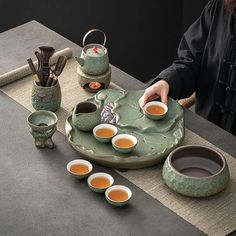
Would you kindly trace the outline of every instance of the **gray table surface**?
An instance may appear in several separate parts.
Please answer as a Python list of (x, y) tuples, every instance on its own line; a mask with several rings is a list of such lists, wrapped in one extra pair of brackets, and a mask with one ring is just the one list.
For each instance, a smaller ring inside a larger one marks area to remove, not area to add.
[[(146, 235), (203, 235), (203, 233), (150, 196), (114, 171), (100, 166), (95, 165), (95, 171), (105, 171), (110, 173), (115, 177), (116, 183), (127, 185), (133, 190), (134, 196), (130, 204), (123, 208), (115, 208), (107, 204), (103, 195), (96, 194), (90, 191), (85, 181), (79, 182), (67, 175), (65, 168), (67, 162), (78, 157), (77, 153), (70, 148), (65, 137), (57, 131), (54, 138), (56, 145), (55, 150), (38, 150), (32, 144), (32, 138), (29, 134), (26, 119), (30, 112), (1, 92), (0, 97), (0, 127), (1, 139), (0, 146), (1, 150), (0, 159), (0, 201), (1, 205), (0, 216), (0, 235)], [(0, 34), (0, 75), (27, 63), (26, 58), (33, 57), (33, 53), (40, 45), (52, 45), (58, 50), (68, 47), (72, 48), (74, 55), (80, 55), (81, 48), (77, 45), (35, 21), (33, 21)], [(186, 127), (193, 131), (235, 157), (236, 157), (235, 142), (235, 137), (186, 109), (185, 114)], [(145, 85), (112, 65), (112, 81), (126, 89), (144, 89)]]

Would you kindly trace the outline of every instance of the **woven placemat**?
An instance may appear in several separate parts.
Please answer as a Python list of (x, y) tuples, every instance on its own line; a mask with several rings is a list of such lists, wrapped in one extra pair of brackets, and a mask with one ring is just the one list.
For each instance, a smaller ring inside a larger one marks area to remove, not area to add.
[[(154, 198), (158, 200), (164, 205), (189, 222), (194, 225), (202, 231), (209, 235), (225, 235), (236, 229), (236, 160), (229, 155), (189, 130), (187, 130), (183, 144), (196, 144), (209, 146), (223, 153), (229, 166), (231, 176), (230, 183), (226, 190), (212, 197), (198, 199), (185, 197), (170, 190), (164, 183), (161, 175), (162, 165), (158, 165), (153, 167), (137, 170), (130, 170), (126, 172), (118, 172), (123, 176), (135, 184)], [(59, 119), (58, 130), (64, 134), (65, 134), (64, 126), (66, 118), (68, 117), (73, 107), (79, 102), (83, 101), (92, 95), (83, 90), (79, 85), (77, 79), (76, 69), (78, 65), (74, 59), (69, 59), (65, 69), (59, 79), (62, 91), (62, 102), (61, 107), (56, 113)], [(24, 106), (31, 111), (34, 111), (31, 102), (32, 78), (29, 76), (16, 81), (1, 88), (5, 93)], [(111, 83), (111, 88), (120, 88), (114, 84)]]

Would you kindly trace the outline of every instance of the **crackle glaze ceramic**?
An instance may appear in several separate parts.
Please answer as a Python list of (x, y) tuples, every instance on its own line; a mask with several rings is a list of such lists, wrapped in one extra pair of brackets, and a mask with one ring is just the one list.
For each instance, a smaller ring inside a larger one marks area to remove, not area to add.
[(96, 75), (92, 75), (86, 74), (82, 71), (80, 66), (79, 65), (77, 69), (78, 79), (79, 83), (81, 87), (83, 87), (88, 84), (92, 82), (101, 82), (99, 83), (104, 84), (104, 88), (108, 88), (109, 85), (111, 80), (111, 70), (110, 65), (108, 68), (106, 72), (102, 74)]
[(107, 95), (104, 93), (100, 93), (98, 96), (96, 101), (88, 101), (82, 102), (76, 105), (73, 110), (72, 113), (72, 121), (75, 127), (80, 130), (83, 131), (90, 131), (97, 125), (101, 123), (101, 114), (104, 104), (104, 99), (105, 101)]
[(223, 190), (227, 185), (229, 181), (229, 171), (228, 166), (225, 159), (222, 154), (208, 147), (191, 145), (187, 145), (178, 148), (170, 153), (164, 164), (162, 173), (165, 183), (173, 190), (181, 194), (192, 197), (205, 197), (213, 195)]
[[(135, 148), (138, 142), (137, 138), (135, 136), (128, 134), (120, 134), (116, 135), (116, 136), (112, 138), (112, 145), (115, 150), (121, 153), (128, 153), (132, 152)], [(116, 142), (120, 139), (126, 139), (130, 140), (133, 144), (132, 146), (128, 147), (122, 147), (117, 145)]]
[(46, 110), (54, 112), (58, 110), (61, 104), (61, 90), (58, 80), (57, 83), (53, 86), (48, 87), (38, 86), (35, 81), (33, 84), (32, 92), (32, 96), (31, 101), (32, 101), (32, 105), (35, 109), (36, 110)]
[(41, 148), (46, 148), (44, 147), (53, 148), (54, 146), (52, 139), (52, 136), (55, 132), (57, 128), (56, 129), (57, 120), (58, 120), (56, 115), (52, 112), (44, 110), (40, 110), (40, 111), (33, 112), (28, 118), (27, 120), (30, 127), (30, 132), (31, 134), (34, 138), (36, 147)]
[[(100, 124), (96, 126), (95, 126), (93, 130), (93, 134), (95, 138), (96, 139), (101, 142), (103, 143), (107, 143), (111, 141), (113, 137), (117, 135), (118, 130), (115, 125), (109, 124)], [(103, 128), (112, 130), (113, 131), (113, 135), (109, 136), (105, 136), (105, 137), (100, 135), (100, 137), (97, 133), (100, 129), (104, 129)]]
[[(107, 49), (105, 46), (106, 40), (106, 36), (104, 32), (98, 29), (92, 29), (86, 33), (83, 39), (83, 48), (80, 57), (76, 57), (76, 59), (79, 64), (80, 69), (86, 74), (93, 75), (99, 75), (103, 74), (108, 70), (109, 66), (109, 61)], [(95, 33), (93, 32), (98, 32), (102, 34), (104, 38), (104, 40), (103, 45), (95, 43), (85, 45), (85, 41), (88, 36), (92, 33)]]
[(117, 152), (112, 146), (111, 144), (102, 143), (95, 139), (92, 132), (82, 132), (76, 128), (72, 121), (72, 116), (69, 116), (66, 122), (65, 128), (68, 140), (71, 146), (83, 156), (87, 159), (103, 165), (116, 168), (133, 169), (141, 168), (154, 165), (164, 161), (167, 155), (182, 142), (184, 135), (184, 125), (183, 110), (179, 104), (173, 100), (169, 98), (168, 107), (168, 113), (163, 119), (156, 121), (148, 119), (141, 111), (138, 102), (144, 91), (143, 90), (135, 91), (126, 91), (110, 89), (104, 89), (98, 93), (92, 98), (88, 99), (88, 101), (98, 100), (99, 93), (106, 93), (107, 97), (104, 102), (104, 107), (102, 113), (102, 123), (109, 123), (114, 124), (118, 129), (118, 133), (126, 133), (134, 135), (138, 140), (137, 146), (133, 152), (125, 154)]
[[(149, 119), (158, 120), (162, 119), (166, 115), (168, 111), (168, 107), (163, 103), (159, 101), (152, 101), (147, 103), (146, 103), (144, 107), (144, 112), (145, 114)], [(164, 109), (164, 113), (162, 114), (152, 114), (147, 111), (148, 107), (155, 105), (153, 106), (159, 106), (163, 108)]]

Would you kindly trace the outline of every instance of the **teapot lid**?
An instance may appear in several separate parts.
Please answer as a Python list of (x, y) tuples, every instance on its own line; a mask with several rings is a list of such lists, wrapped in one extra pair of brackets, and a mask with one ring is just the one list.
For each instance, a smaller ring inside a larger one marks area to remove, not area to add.
[(99, 57), (104, 56), (107, 52), (106, 48), (104, 46), (97, 44), (88, 44), (90, 45), (86, 45), (84, 48), (84, 53), (88, 56), (95, 57)]

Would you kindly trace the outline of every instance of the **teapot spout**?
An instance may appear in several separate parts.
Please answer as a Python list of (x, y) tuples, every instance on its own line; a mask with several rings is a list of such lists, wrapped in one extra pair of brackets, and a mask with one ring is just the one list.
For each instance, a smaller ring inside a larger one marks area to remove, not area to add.
[(84, 59), (80, 57), (75, 57), (75, 58), (80, 65), (81, 66), (85, 65), (84, 64)]

